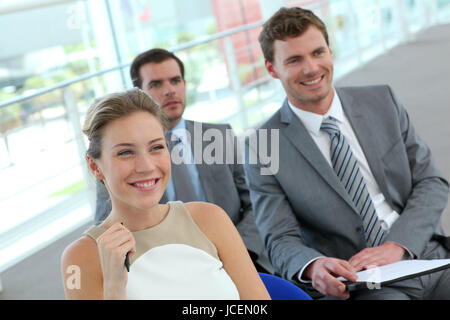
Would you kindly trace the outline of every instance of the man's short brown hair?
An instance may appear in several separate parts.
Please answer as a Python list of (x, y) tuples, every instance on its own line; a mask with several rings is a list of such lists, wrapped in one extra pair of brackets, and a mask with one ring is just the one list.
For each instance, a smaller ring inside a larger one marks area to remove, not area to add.
[(176, 61), (179, 66), (182, 79), (185, 79), (185, 71), (183, 62), (175, 55), (171, 52), (167, 50), (159, 48), (155, 48), (144, 52), (138, 55), (133, 61), (130, 67), (130, 76), (134, 87), (142, 88), (142, 79), (140, 73), (140, 68), (144, 65), (148, 63), (161, 63), (167, 60), (172, 59)]
[(287, 38), (296, 37), (301, 35), (312, 25), (318, 28), (325, 38), (327, 45), (329, 45), (329, 39), (327, 30), (325, 24), (312, 11), (296, 7), (291, 8), (281, 8), (263, 25), (263, 29), (258, 39), (262, 49), (265, 59), (272, 63), (274, 58), (274, 49), (273, 45), (276, 39), (282, 41)]

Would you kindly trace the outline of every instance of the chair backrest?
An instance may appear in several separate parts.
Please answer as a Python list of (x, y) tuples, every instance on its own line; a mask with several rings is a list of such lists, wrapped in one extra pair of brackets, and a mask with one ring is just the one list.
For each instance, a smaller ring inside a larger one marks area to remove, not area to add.
[(259, 272), (259, 274), (269, 294), (273, 300), (312, 300), (312, 298), (305, 292), (303, 290), (292, 283), (282, 278), (273, 275)]

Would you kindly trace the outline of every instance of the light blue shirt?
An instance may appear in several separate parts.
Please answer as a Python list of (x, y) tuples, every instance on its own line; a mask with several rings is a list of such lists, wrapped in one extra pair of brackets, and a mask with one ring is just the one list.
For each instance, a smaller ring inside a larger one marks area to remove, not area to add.
[[(198, 201), (206, 201), (206, 197), (203, 189), (201, 184), (197, 168), (195, 164), (194, 159), (192, 152), (191, 147), (186, 134), (186, 128), (184, 119), (182, 118), (180, 122), (171, 130), (176, 136), (180, 138), (182, 144), (183, 158), (189, 173), (194, 190)], [(166, 194), (169, 201), (176, 201), (177, 199), (175, 192), (175, 188), (173, 182), (172, 175), (166, 189)]]

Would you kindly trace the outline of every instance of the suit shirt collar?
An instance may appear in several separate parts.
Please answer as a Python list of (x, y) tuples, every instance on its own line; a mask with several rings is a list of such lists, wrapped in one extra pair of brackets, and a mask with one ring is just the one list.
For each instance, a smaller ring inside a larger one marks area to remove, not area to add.
[(344, 122), (344, 114), (341, 101), (335, 89), (333, 87), (334, 93), (333, 101), (330, 108), (326, 114), (322, 115), (311, 112), (305, 111), (295, 107), (288, 99), (288, 104), (293, 113), (296, 115), (310, 133), (317, 135), (320, 131), (321, 125), (324, 119), (331, 117), (335, 118), (339, 122)]
[(171, 130), (165, 131), (168, 132), (168, 131), (173, 132), (171, 133), (175, 135), (180, 139), (182, 143), (186, 144), (187, 139), (186, 134), (186, 124), (184, 118), (181, 118), (181, 119), (177, 125)]

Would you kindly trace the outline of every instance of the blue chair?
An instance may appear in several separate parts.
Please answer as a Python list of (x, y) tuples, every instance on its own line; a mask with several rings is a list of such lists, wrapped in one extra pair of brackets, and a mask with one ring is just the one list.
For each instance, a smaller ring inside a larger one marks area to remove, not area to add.
[(272, 300), (313, 300), (309, 295), (300, 288), (288, 281), (282, 278), (269, 274), (258, 272)]

